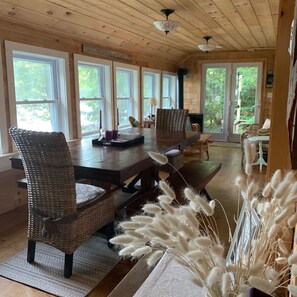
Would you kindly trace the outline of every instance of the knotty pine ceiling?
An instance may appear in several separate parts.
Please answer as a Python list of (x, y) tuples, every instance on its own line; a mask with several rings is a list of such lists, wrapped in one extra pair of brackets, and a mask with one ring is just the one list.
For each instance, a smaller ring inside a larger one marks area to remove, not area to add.
[[(221, 49), (215, 51), (244, 51), (270, 49), (275, 48), (277, 27), (279, 0), (0, 0), (0, 18), (4, 20), (58, 35), (72, 38), (110, 49), (125, 53), (140, 53), (148, 56), (177, 62), (198, 51), (197, 45), (206, 43), (202, 36), (209, 35), (213, 37), (209, 43), (222, 45)], [(167, 35), (153, 27), (154, 20), (162, 20), (166, 17), (159, 11), (165, 8), (170, 8), (176, 11), (168, 18), (180, 22), (180, 27)]]

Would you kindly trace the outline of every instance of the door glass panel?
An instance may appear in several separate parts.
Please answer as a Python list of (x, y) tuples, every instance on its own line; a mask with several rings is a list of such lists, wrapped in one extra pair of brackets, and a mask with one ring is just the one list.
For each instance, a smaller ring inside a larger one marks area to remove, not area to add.
[(236, 67), (236, 84), (234, 100), (233, 130), (233, 134), (241, 134), (246, 127), (250, 124), (255, 123), (255, 111), (257, 99), (257, 94), (258, 72), (258, 67)]
[(226, 76), (226, 68), (207, 68), (206, 71), (205, 81), (204, 116), (204, 131), (211, 133), (223, 133), (224, 104), (225, 100)]

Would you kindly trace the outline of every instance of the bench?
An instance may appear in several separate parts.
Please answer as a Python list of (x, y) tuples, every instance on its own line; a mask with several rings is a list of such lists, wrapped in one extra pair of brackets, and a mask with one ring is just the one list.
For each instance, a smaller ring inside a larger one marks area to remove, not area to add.
[[(210, 201), (211, 199), (205, 188), (206, 186), (211, 180), (218, 172), (221, 168), (222, 164), (217, 162), (207, 161), (201, 161), (195, 160), (197, 161), (192, 161), (186, 164), (178, 172), (172, 173), (168, 179), (169, 183), (174, 189), (178, 199), (182, 197), (182, 190), (188, 185), (189, 186), (198, 192), (205, 195)], [(181, 174), (186, 181), (187, 185), (185, 182), (180, 175)]]
[[(183, 190), (187, 185), (183, 179), (180, 175), (181, 173), (184, 178), (189, 186), (199, 193), (206, 196), (210, 201), (211, 199), (205, 188), (206, 186), (219, 171), (221, 168), (222, 164), (217, 162), (207, 161), (197, 161), (192, 161), (186, 164), (177, 172), (173, 173), (166, 179), (171, 186), (174, 190), (178, 201), (182, 202), (183, 198)], [(132, 202), (126, 206), (126, 211), (128, 215), (133, 215), (141, 209), (139, 208), (148, 201), (155, 201), (160, 193), (160, 189), (156, 186), (151, 189), (145, 192), (138, 197), (137, 200)]]

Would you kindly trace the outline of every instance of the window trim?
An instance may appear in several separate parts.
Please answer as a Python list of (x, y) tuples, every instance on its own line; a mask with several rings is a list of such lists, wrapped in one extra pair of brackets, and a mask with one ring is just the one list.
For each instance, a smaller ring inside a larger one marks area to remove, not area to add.
[[(105, 99), (106, 99), (104, 103), (106, 108), (106, 115), (112, 115), (112, 107), (113, 105), (112, 100), (113, 96), (112, 83), (112, 62), (108, 60), (101, 59), (77, 54), (74, 54), (74, 67), (75, 85), (76, 107), (77, 126), (78, 138), (90, 136), (92, 134), (82, 135), (81, 131), (80, 110), (79, 82), (78, 71), (78, 67), (79, 63), (92, 65), (93, 66), (104, 66), (104, 72), (105, 72), (103, 85), (105, 88), (104, 93), (105, 91)], [(103, 125), (105, 129), (111, 129), (113, 125), (112, 124), (112, 117), (103, 115)]]
[[(13, 51), (22, 53), (20, 54), (28, 55), (28, 58), (32, 53), (36, 56), (43, 57), (50, 57), (58, 60), (60, 73), (59, 74), (59, 88), (61, 93), (59, 103), (60, 111), (61, 115), (59, 121), (62, 131), (65, 135), (66, 139), (73, 139), (72, 114), (71, 110), (70, 89), (69, 60), (69, 54), (65, 52), (18, 43), (9, 41), (5, 41), (5, 47), (7, 68), (8, 82), (8, 90), (10, 106), (10, 112), (11, 126), (17, 126), (16, 100), (14, 82), (13, 59)], [(67, 114), (66, 118), (61, 116)]]
[[(8, 132), (7, 119), (5, 99), (4, 93), (3, 72), (2, 59), (0, 59), (0, 147), (0, 156), (9, 153), (8, 137)], [(0, 47), (0, 54), (2, 57), (2, 52)]]

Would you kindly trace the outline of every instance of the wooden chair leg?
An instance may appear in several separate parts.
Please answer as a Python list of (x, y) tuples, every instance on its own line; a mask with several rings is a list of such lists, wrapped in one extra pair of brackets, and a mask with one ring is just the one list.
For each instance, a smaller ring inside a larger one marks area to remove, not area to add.
[(70, 278), (72, 274), (73, 260), (73, 253), (71, 254), (67, 254), (65, 253), (64, 270), (64, 277), (66, 278)]
[(109, 248), (112, 248), (114, 245), (109, 242), (110, 239), (114, 237), (115, 233), (114, 226), (114, 222), (111, 222), (109, 223), (104, 227), (105, 233), (107, 237), (108, 245)]
[(207, 158), (207, 160), (209, 160), (209, 156), (208, 147), (206, 150)]
[(31, 240), (28, 240), (27, 258), (27, 260), (28, 263), (33, 263), (35, 259), (36, 242)]

